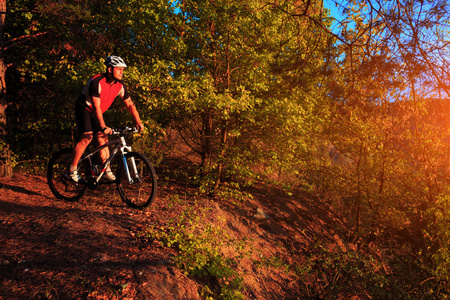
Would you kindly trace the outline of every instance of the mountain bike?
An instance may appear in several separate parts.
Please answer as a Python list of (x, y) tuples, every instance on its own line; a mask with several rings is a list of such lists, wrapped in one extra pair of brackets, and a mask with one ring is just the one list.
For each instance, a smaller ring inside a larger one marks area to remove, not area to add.
[[(80, 199), (84, 195), (87, 188), (94, 190), (101, 185), (108, 185), (115, 184), (122, 200), (129, 206), (133, 208), (143, 208), (149, 206), (155, 198), (157, 189), (157, 179), (155, 171), (148, 158), (139, 152), (132, 152), (132, 148), (126, 144), (125, 135), (138, 132), (137, 129), (127, 127), (123, 129), (112, 129), (112, 135), (118, 135), (120, 138), (88, 151), (80, 160), (77, 171), (81, 179), (77, 182), (71, 181), (67, 170), (72, 161), (73, 148), (65, 148), (60, 150), (53, 155), (49, 161), (47, 171), (47, 178), (50, 189), (57, 198), (69, 201), (75, 201)], [(114, 146), (109, 157), (103, 165), (97, 163), (99, 153), (103, 148)], [(116, 178), (113, 182), (101, 178), (109, 166), (114, 174), (115, 173)]]

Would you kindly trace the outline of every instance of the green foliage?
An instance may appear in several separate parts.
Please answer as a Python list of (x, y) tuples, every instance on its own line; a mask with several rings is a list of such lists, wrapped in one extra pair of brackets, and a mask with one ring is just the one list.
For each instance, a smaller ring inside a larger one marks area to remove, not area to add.
[(243, 191), (238, 183), (234, 182), (229, 182), (231, 183), (227, 183), (223, 184), (217, 191), (216, 194), (219, 198), (224, 200), (229, 201), (235, 205), (240, 205), (244, 202), (250, 199), (253, 199), (253, 195), (251, 193)]
[[(171, 220), (166, 227), (159, 227), (153, 226), (149, 228), (142, 235), (159, 240), (164, 246), (171, 247), (175, 247), (178, 251), (178, 255), (175, 256), (175, 261), (178, 267), (182, 269), (185, 273), (203, 280), (207, 281), (204, 292), (208, 300), (210, 296), (219, 299), (244, 299), (241, 292), (243, 289), (243, 280), (236, 268), (239, 260), (246, 255), (246, 249), (247, 243), (245, 240), (239, 241), (232, 238), (222, 229), (208, 220), (208, 216), (207, 209), (197, 204), (196, 205), (185, 208), (182, 213), (177, 219)], [(231, 251), (231, 255), (224, 255), (223, 250)]]
[[(247, 150), (248, 145), (256, 145), (263, 141), (273, 141), (284, 130), (273, 126), (268, 121), (280, 122), (283, 126), (291, 129), (289, 135), (299, 138), (298, 132), (292, 129), (300, 127), (304, 118), (298, 118), (292, 114), (299, 111), (310, 112), (309, 104), (304, 98), (308, 89), (308, 99), (315, 99), (311, 93), (315, 88), (313, 79), (318, 73), (321, 65), (319, 49), (324, 43), (315, 40), (314, 26), (305, 21), (305, 27), (298, 27), (298, 22), (293, 18), (286, 17), (282, 10), (273, 9), (269, 6), (261, 8), (259, 2), (194, 2), (184, 1), (180, 7), (180, 12), (174, 15), (172, 20), (167, 20), (177, 31), (167, 31), (164, 38), (174, 37), (174, 49), (179, 51), (171, 57), (172, 63), (166, 65), (169, 72), (165, 75), (171, 79), (162, 84), (161, 93), (168, 95), (157, 104), (157, 109), (174, 121), (172, 125), (177, 129), (186, 143), (201, 159), (202, 175), (212, 175), (211, 189), (216, 189), (221, 177), (239, 173), (247, 173), (247, 180), (255, 176), (256, 170), (251, 168), (262, 156)], [(315, 59), (298, 61), (298, 53), (318, 57)], [(312, 55), (309, 44), (317, 42), (317, 56)], [(295, 123), (282, 123), (285, 115), (293, 118)], [(281, 148), (281, 136), (272, 146)], [(297, 150), (294, 145), (285, 157)], [(294, 4), (286, 2), (286, 8), (292, 8)], [(243, 164), (235, 164), (238, 159), (242, 159)], [(311, 116), (307, 116), (310, 121), (317, 120)], [(298, 39), (304, 39), (305, 43), (298, 43)], [(286, 167), (290, 162), (281, 161)], [(273, 105), (281, 111), (272, 110)], [(301, 86), (296, 85), (305, 78)], [(289, 70), (284, 70), (290, 62)], [(291, 101), (294, 95), (296, 101)]]
[(36, 157), (35, 159), (29, 160), (20, 160), (15, 167), (15, 171), (26, 174), (45, 174), (48, 164), (48, 158), (44, 158)]
[[(22, 44), (7, 57), (16, 61), (7, 80), (16, 84), (10, 88), (9, 99), (22, 99), (10, 107), (8, 123), (11, 129), (9, 139), (23, 160), (50, 152), (62, 141), (69, 141), (70, 131), (74, 123), (72, 112), (73, 102), (89, 77), (103, 70), (101, 58), (113, 53), (123, 56), (128, 64), (125, 80), (144, 120), (156, 137), (141, 143), (143, 149), (161, 142), (160, 130), (169, 125), (179, 130), (187, 144), (202, 160), (202, 176), (208, 175), (212, 184), (208, 187), (216, 190), (221, 179), (251, 182), (258, 179), (261, 171), (252, 167), (258, 164), (268, 166), (261, 176), (272, 172), (271, 164), (280, 164), (275, 168), (287, 174), (297, 168), (292, 162), (298, 161), (298, 143), (303, 150), (308, 147), (302, 140), (292, 141), (303, 136), (316, 122), (311, 108), (321, 101), (316, 80), (323, 64), (322, 55), (328, 41), (320, 40), (319, 27), (306, 20), (300, 27), (296, 18), (287, 16), (283, 10), (303, 9), (288, 1), (276, 8), (252, 1), (182, 2), (136, 0), (115, 2), (106, 8), (95, 1), (89, 3), (48, 1), (28, 11), (25, 2), (18, 1), (10, 10), (25, 12), (15, 15), (5, 33), (9, 39), (25, 34), (25, 30), (35, 30), (37, 43), (43, 39), (46, 48)], [(107, 117), (108, 122), (123, 122), (124, 110), (117, 107)], [(272, 141), (272, 150), (285, 153), (281, 156), (266, 155), (268, 149), (263, 145)], [(34, 147), (24, 147), (31, 138)], [(291, 140), (288, 150), (284, 146), (285, 140)], [(296, 112), (303, 112), (300, 118)]]
[(292, 266), (284, 262), (283, 259), (277, 256), (268, 257), (268, 258), (261, 255), (260, 256), (260, 260), (256, 261), (255, 264), (261, 266), (271, 267), (276, 268), (283, 269), (287, 273), (291, 272)]
[(385, 255), (377, 255), (366, 248), (357, 250), (349, 248), (345, 249), (331, 249), (323, 246), (318, 242), (314, 255), (302, 265), (291, 267), (306, 284), (309, 293), (317, 294), (322, 298), (328, 299), (343, 298), (355, 296), (374, 299), (448, 299), (449, 291), (442, 282), (432, 275), (431, 271), (415, 259), (405, 256), (393, 249), (386, 249)]
[(428, 249), (434, 262), (435, 268), (435, 274), (438, 279), (448, 283), (450, 282), (450, 225), (448, 213), (450, 208), (450, 198), (446, 192), (440, 196), (434, 206), (428, 209), (427, 214), (433, 222), (429, 224), (429, 227), (423, 232), (431, 242), (431, 249)]
[[(33, 159), (38, 156), (46, 158), (63, 143), (71, 144), (70, 135), (74, 122), (73, 113), (74, 101), (81, 91), (80, 76), (84, 75), (82, 69), (79, 75), (73, 66), (83, 63), (85, 67), (89, 65), (87, 61), (86, 53), (95, 43), (96, 38), (91, 35), (83, 33), (89, 23), (90, 10), (95, 4), (90, 7), (73, 1), (47, 1), (41, 2), (15, 1), (7, 10), (4, 42), (8, 47), (5, 55), (8, 66), (6, 76), (7, 86), (6, 95), (8, 104), (7, 119), (8, 141), (21, 159)], [(86, 76), (83, 81), (87, 80)]]
[(18, 156), (11, 152), (11, 151), (8, 145), (2, 140), (0, 140), (0, 163), (2, 164), (6, 164), (12, 167), (13, 169), (18, 163)]

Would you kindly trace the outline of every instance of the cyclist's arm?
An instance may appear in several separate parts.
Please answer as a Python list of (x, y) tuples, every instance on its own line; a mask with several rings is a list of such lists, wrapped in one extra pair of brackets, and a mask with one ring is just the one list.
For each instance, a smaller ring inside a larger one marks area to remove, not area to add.
[(130, 97), (129, 97), (123, 101), (126, 107), (134, 119), (141, 132), (144, 128), (142, 123), (138, 112), (135, 106)]
[(101, 102), (99, 97), (92, 97), (93, 105), (94, 109), (94, 113), (99, 122), (99, 124), (102, 129), (106, 127), (107, 127), (104, 120), (102, 111), (101, 110)]

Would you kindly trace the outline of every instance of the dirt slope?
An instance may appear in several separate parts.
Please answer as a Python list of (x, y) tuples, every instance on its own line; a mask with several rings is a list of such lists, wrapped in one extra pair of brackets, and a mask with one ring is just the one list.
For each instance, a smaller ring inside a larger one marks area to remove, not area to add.
[[(162, 184), (157, 198), (151, 208), (142, 211), (129, 208), (123, 204), (113, 189), (101, 189), (97, 191), (88, 191), (87, 196), (74, 203), (65, 202), (55, 199), (49, 190), (44, 177), (35, 175), (15, 174), (12, 179), (0, 178), (0, 299), (199, 299), (200, 284), (182, 273), (173, 263), (174, 250), (162, 247), (157, 243), (144, 243), (135, 237), (135, 233), (150, 225), (163, 223), (176, 213), (168, 204), (168, 198), (175, 193), (183, 194), (183, 187), (169, 182)], [(327, 238), (333, 243), (334, 232), (331, 224), (338, 222), (329, 209), (320, 207), (310, 199), (301, 195), (292, 197), (263, 188), (251, 190), (255, 198), (238, 206), (218, 201), (212, 203), (213, 213), (218, 219), (224, 220), (229, 232), (238, 238), (249, 237), (254, 240), (255, 254), (261, 257), (280, 257), (288, 263), (301, 264), (304, 254), (310, 252), (317, 237)], [(303, 299), (305, 287), (315, 283), (306, 283), (279, 268), (272, 268), (268, 265), (256, 268), (250, 264), (241, 267), (244, 273), (245, 294), (247, 299)], [(261, 218), (258, 213), (264, 211), (270, 218)]]
[(86, 197), (75, 203), (62, 202), (55, 199), (49, 190), (44, 177), (16, 174), (12, 180), (0, 179), (0, 278), (0, 298), (11, 299), (44, 299), (48, 298), (65, 299), (101, 298), (108, 299), (116, 297), (133, 299), (159, 299), (182, 298), (193, 299), (198, 298), (196, 283), (182, 275), (180, 271), (172, 266), (170, 249), (157, 248), (140, 243), (134, 238), (135, 232), (154, 221), (158, 206), (145, 211), (133, 210), (123, 205), (116, 196), (111, 199), (102, 196), (101, 192), (97, 193), (97, 197)]

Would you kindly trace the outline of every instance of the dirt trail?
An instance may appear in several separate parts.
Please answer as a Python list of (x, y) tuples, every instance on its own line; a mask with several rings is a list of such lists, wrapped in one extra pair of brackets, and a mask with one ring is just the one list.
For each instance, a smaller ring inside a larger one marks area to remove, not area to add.
[[(0, 178), (0, 299), (199, 299), (200, 284), (182, 273), (173, 263), (174, 249), (161, 247), (158, 243), (145, 243), (136, 237), (136, 233), (153, 224), (162, 224), (179, 212), (168, 206), (170, 195), (186, 195), (186, 188), (173, 182), (161, 182), (157, 198), (149, 209), (135, 210), (126, 206), (114, 190), (110, 187), (88, 192), (79, 202), (68, 202), (57, 200), (48, 189), (45, 177), (33, 175), (15, 174), (12, 179)], [(228, 233), (239, 239), (245, 237), (253, 241), (255, 257), (248, 260), (248, 264), (239, 266), (243, 274), (246, 299), (303, 299), (301, 291), (310, 289), (315, 283), (302, 281), (297, 277), (287, 273), (283, 267), (271, 267), (270, 263), (255, 265), (251, 261), (266, 262), (278, 257), (287, 264), (300, 265), (311, 255), (314, 243), (319, 239), (340, 245), (334, 230), (338, 221), (328, 207), (321, 207), (309, 197), (304, 195), (288, 196), (273, 189), (255, 188), (250, 191), (254, 198), (238, 205), (226, 201), (207, 201), (212, 207), (211, 223), (221, 219)], [(262, 211), (268, 218), (259, 216)]]
[(104, 195), (111, 191), (99, 191), (72, 203), (60, 201), (54, 198), (48, 188), (45, 177), (15, 174), (13, 179), (0, 178), (0, 299), (101, 299), (124, 298), (133, 299), (193, 299), (198, 298), (196, 283), (182, 275), (180, 271), (171, 264), (171, 250), (140, 243), (135, 237), (135, 233), (155, 221), (156, 213), (160, 208), (157, 201), (152, 209), (142, 211), (130, 209), (116, 196), (111, 199)]

